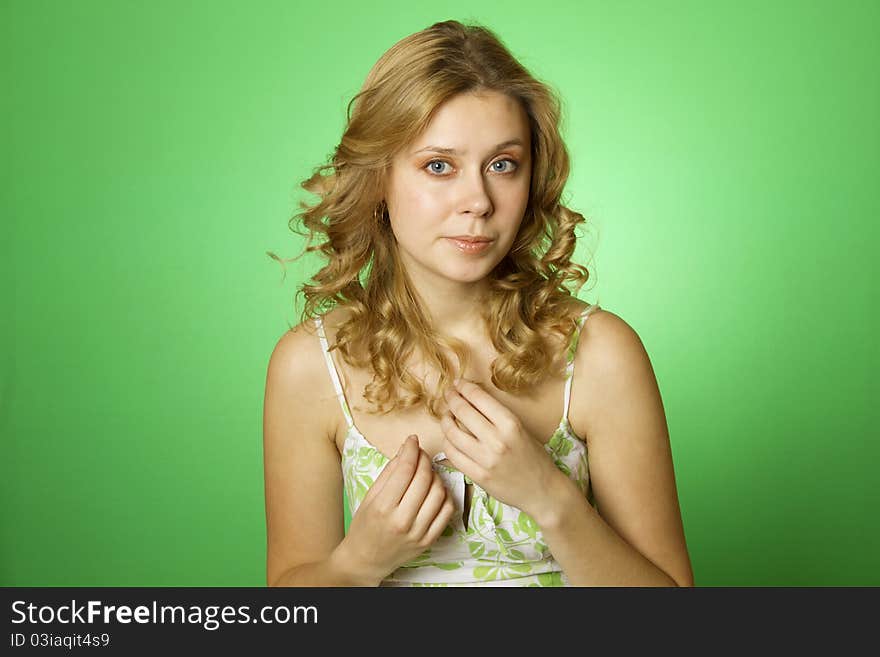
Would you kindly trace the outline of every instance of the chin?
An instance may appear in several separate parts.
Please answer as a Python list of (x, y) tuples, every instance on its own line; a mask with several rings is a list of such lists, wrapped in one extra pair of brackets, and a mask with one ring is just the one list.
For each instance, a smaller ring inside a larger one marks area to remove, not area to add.
[(490, 273), (494, 270), (495, 264), (487, 261), (478, 265), (473, 263), (469, 265), (459, 266), (454, 268), (447, 266), (444, 271), (439, 272), (445, 277), (460, 283), (473, 283), (478, 282), (488, 277)]

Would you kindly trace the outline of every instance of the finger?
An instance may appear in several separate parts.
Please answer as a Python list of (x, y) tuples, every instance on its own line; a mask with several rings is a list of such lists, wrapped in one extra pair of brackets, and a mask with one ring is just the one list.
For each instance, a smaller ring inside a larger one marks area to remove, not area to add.
[(427, 495), (419, 510), (411, 530), (414, 535), (421, 539), (427, 531), (440, 510), (449, 493), (438, 474), (435, 473)]
[(447, 434), (443, 447), (447, 457), (453, 463), (455, 467), (474, 481), (481, 481), (485, 479), (486, 474), (478, 462), (472, 458), (458, 447), (462, 440), (460, 432), (457, 434), (451, 432)]
[(505, 419), (510, 419), (511, 411), (503, 404), (493, 396), (479, 384), (465, 379), (461, 379), (454, 389), (476, 409), (483, 416), (494, 425), (504, 422)]
[(389, 507), (397, 507), (407, 490), (418, 465), (420, 451), (417, 438), (408, 437), (401, 446), (399, 451), (394, 460), (397, 462), (380, 491)]
[(430, 458), (425, 450), (420, 450), (418, 464), (407, 489), (404, 493), (399, 505), (400, 511), (409, 522), (410, 528), (420, 509), (431, 486), (435, 473), (431, 465)]
[(447, 411), (442, 414), (440, 420), (443, 431), (447, 440), (453, 443), (455, 447), (472, 461), (482, 462), (486, 454), (486, 445), (470, 433), (458, 427), (452, 415)]
[(495, 427), (494, 423), (473, 405), (470, 400), (454, 389), (450, 389), (446, 395), (446, 399), (449, 409), (467, 430), (476, 437), (487, 436)]
[(368, 489), (366, 494), (363, 499), (362, 504), (366, 503), (381, 493), (388, 480), (400, 462), (397, 455), (387, 462), (373, 483)]
[(437, 541), (442, 534), (446, 527), (450, 525), (456, 509), (451, 496), (452, 495), (448, 495), (422, 540), (426, 542), (430, 545)]

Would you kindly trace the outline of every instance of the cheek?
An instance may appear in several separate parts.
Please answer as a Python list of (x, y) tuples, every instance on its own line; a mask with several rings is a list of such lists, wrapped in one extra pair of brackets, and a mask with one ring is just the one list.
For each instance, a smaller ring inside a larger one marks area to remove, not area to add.
[(449, 201), (440, 189), (434, 190), (422, 187), (423, 188), (414, 188), (406, 197), (405, 202), (412, 215), (427, 218), (432, 218), (439, 215), (442, 216), (446, 209)]
[(524, 211), (528, 204), (530, 192), (530, 179), (526, 177), (516, 191), (517, 191), (516, 196), (517, 200), (520, 205), (522, 210)]
[(394, 200), (393, 208), (390, 208), (393, 226), (411, 235), (416, 236), (420, 234), (424, 237), (438, 229), (444, 217), (449, 215), (449, 203), (442, 194), (421, 190), (398, 195)]

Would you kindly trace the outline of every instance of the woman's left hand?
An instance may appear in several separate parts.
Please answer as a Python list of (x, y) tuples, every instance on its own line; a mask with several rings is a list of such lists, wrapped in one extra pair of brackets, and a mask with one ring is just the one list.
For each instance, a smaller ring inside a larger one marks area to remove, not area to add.
[[(509, 505), (530, 513), (530, 509), (542, 507), (544, 498), (551, 489), (552, 479), (562, 474), (543, 445), (526, 431), (518, 417), (477, 383), (461, 380), (455, 388), (448, 391), (445, 396), (450, 411), (443, 414), (441, 424), (445, 435), (443, 450), (454, 466), (478, 484), (491, 496)], [(464, 429), (456, 425), (456, 419)]]

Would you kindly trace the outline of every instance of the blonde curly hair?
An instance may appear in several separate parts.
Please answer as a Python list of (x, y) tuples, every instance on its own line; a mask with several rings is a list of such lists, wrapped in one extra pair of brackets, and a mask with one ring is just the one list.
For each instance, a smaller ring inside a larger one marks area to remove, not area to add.
[[(569, 172), (569, 156), (559, 132), (560, 100), (548, 85), (535, 79), (512, 55), (491, 29), (448, 19), (402, 39), (382, 55), (370, 71), (360, 92), (348, 103), (346, 128), (329, 164), (320, 165), (300, 186), (320, 198), (315, 204), (298, 203), (302, 210), (290, 219), (289, 226), (295, 233), (300, 222), (309, 230), (304, 253), (319, 250), (328, 261), (299, 292), (305, 296), (302, 322), (339, 305), (351, 310), (332, 345), (349, 365), (370, 370), (374, 379), (363, 390), (364, 398), (381, 413), (422, 404), (438, 420), (443, 407), (442, 391), (468, 367), (468, 349), (461, 340), (440, 334), (432, 325), (399, 259), (383, 196), (387, 171), (395, 154), (418, 138), (442, 103), (461, 93), (497, 90), (519, 101), (529, 118), (532, 168), (528, 205), (511, 250), (489, 275), (490, 291), (481, 312), (498, 357), (492, 364), (491, 382), (499, 389), (518, 394), (563, 371), (552, 370), (557, 350), (547, 337), (550, 331), (570, 340), (583, 305), (565, 284), (576, 281), (575, 293), (589, 279), (588, 269), (570, 261), (576, 245), (575, 227), (586, 221), (583, 215), (562, 205), (561, 197)], [(414, 349), (438, 376), (438, 390), (432, 390), (402, 366)], [(457, 368), (445, 354), (451, 351), (459, 359)], [(318, 234), (323, 238), (318, 247), (311, 244)]]

